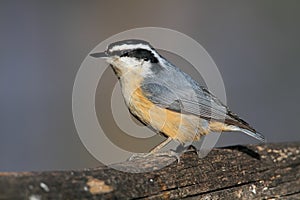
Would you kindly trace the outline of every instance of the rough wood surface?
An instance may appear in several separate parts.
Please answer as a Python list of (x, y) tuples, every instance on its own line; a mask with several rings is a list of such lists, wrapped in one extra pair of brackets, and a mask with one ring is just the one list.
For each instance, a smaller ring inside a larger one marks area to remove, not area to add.
[[(32, 200), (45, 199), (158, 199), (176, 199), (180, 198), (201, 199), (300, 199), (300, 143), (285, 143), (281, 144), (269, 144), (253, 146), (237, 146), (212, 150), (207, 157), (200, 160), (194, 152), (189, 152), (183, 155), (179, 164), (175, 162), (160, 170), (146, 173), (127, 173), (106, 167), (100, 167), (96, 169), (89, 169), (78, 171), (36, 172), (12, 173), (0, 173), (0, 200), (7, 199), (28, 199)], [(145, 166), (151, 168), (151, 162), (167, 162), (169, 158), (161, 157), (154, 160), (148, 159), (122, 163), (116, 166), (121, 167)]]

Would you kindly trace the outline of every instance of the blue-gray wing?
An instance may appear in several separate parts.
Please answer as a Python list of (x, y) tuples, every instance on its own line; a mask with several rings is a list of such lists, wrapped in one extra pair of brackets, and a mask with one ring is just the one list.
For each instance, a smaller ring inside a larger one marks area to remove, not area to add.
[(159, 64), (152, 64), (151, 70), (156, 76), (151, 75), (145, 78), (141, 87), (144, 93), (150, 101), (157, 105), (177, 112), (195, 115), (208, 120), (214, 120), (224, 122), (229, 125), (233, 125), (245, 129), (256, 132), (249, 124), (230, 111), (220, 100), (188, 75), (175, 66), (163, 59), (164, 68)]
[(184, 84), (179, 84), (173, 83), (173, 85), (164, 84), (160, 84), (153, 81), (144, 83), (141, 87), (144, 93), (149, 100), (155, 104), (159, 106), (176, 112), (192, 114), (208, 120), (212, 120), (224, 122), (227, 124), (237, 126), (252, 131), (256, 131), (247, 123), (241, 119), (235, 114), (233, 113), (212, 94), (206, 89), (196, 84), (191, 87), (184, 87)]
[(199, 88), (198, 90), (195, 90), (191, 87), (182, 88), (164, 85), (152, 82), (143, 84), (141, 88), (148, 99), (152, 102), (157, 105), (177, 112), (184, 113), (188, 113), (199, 116), (206, 119), (224, 120), (227, 115), (228, 109), (218, 100), (213, 95), (203, 88)]
[(163, 67), (159, 64), (152, 64), (151, 70), (155, 75), (150, 75), (144, 78), (141, 88), (148, 99), (158, 106), (177, 112), (195, 115), (208, 120), (223, 122), (228, 125), (232, 125), (239, 128), (235, 129), (243, 132), (261, 141), (264, 141), (264, 137), (253, 129), (249, 124), (230, 111), (227, 106), (223, 104), (220, 100), (211, 93), (188, 75), (175, 66), (171, 64), (162, 57)]

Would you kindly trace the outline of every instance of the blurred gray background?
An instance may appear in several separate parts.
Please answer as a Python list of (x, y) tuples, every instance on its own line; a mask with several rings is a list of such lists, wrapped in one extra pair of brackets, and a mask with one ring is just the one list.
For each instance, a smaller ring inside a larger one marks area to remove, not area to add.
[[(0, 171), (16, 171), (66, 169), (77, 169), (98, 166), (98, 162), (89, 154), (80, 141), (75, 129), (72, 116), (72, 90), (74, 79), (81, 63), (86, 56), (98, 43), (114, 34), (132, 28), (150, 26), (170, 28), (186, 34), (196, 40), (205, 48), (215, 61), (223, 77), (227, 94), (227, 100), (229, 107), (266, 136), (269, 142), (300, 141), (300, 135), (296, 127), (300, 114), (300, 93), (299, 89), (300, 53), (300, 2), (296, 0), (281, 1), (269, 0), (261, 1), (255, 1), (89, 1), (56, 2), (52, 1), (0, 1), (0, 145)], [(242, 134), (232, 134), (228, 133), (221, 136), (217, 146), (253, 143), (257, 142)]]

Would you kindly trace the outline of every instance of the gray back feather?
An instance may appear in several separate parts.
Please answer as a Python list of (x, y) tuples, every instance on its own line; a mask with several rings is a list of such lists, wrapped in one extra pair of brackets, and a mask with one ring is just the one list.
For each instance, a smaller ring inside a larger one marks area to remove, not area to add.
[(187, 74), (182, 71), (178, 68), (172, 65), (165, 61), (163, 68), (157, 64), (152, 67), (155, 69), (155, 75), (147, 77), (144, 81), (142, 87), (143, 91), (152, 102), (158, 105), (168, 109), (173, 110), (177, 112), (183, 112), (192, 114), (203, 117), (203, 118), (221, 120), (223, 121), (227, 115), (228, 111), (227, 107), (221, 103), (218, 99), (207, 90), (201, 86), (193, 79)]

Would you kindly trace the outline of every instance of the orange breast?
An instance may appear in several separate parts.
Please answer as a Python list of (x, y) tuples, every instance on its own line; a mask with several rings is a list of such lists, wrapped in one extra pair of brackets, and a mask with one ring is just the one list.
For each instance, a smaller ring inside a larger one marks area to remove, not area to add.
[(163, 133), (167, 136), (177, 140), (181, 142), (190, 142), (194, 140), (199, 140), (201, 135), (206, 135), (209, 131), (209, 127), (202, 127), (203, 120), (196, 116), (184, 114), (169, 110), (158, 106), (154, 104), (150, 101), (144, 96), (141, 88), (137, 88), (132, 94), (131, 99), (129, 103), (129, 107), (132, 113), (138, 117), (142, 121), (146, 124), (152, 126), (156, 130)]

